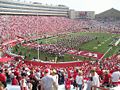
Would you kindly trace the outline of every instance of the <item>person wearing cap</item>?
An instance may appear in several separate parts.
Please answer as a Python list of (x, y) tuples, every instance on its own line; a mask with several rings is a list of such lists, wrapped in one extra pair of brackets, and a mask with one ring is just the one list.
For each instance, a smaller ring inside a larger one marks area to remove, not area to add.
[(76, 77), (76, 82), (79, 89), (80, 90), (82, 90), (84, 83), (82, 72), (83, 71), (78, 71), (78, 75)]
[(58, 87), (56, 83), (50, 74), (50, 69), (46, 69), (44, 73), (45, 75), (41, 80), (41, 90), (52, 90), (52, 86), (53, 86), (57, 89), (55, 90), (58, 90)]

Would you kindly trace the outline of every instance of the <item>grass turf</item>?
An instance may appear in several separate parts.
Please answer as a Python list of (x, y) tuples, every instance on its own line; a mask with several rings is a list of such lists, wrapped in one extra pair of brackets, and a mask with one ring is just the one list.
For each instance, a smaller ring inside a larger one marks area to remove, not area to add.
[[(93, 52), (99, 52), (104, 54), (108, 49), (110, 47), (109, 44), (114, 40), (112, 39), (119, 36), (118, 34), (102, 33), (88, 33), (80, 32), (78, 33), (70, 33), (69, 35), (73, 36), (71, 37), (82, 36), (89, 35), (93, 36), (97, 36), (97, 39), (95, 39), (91, 41), (88, 42), (76, 47), (76, 49), (81, 50), (85, 50)], [(19, 49), (18, 47), (16, 51), (16, 47), (13, 47), (13, 51), (14, 53), (18, 53), (18, 50), (21, 55), (25, 55), (27, 59), (33, 59), (33, 57), (37, 58), (38, 52), (37, 54), (37, 50), (32, 49), (28, 47), (24, 47), (20, 46)], [(40, 39), (36, 41), (37, 43), (48, 44), (54, 44), (58, 41), (57, 40), (67, 37), (67, 35), (63, 35), (59, 36), (51, 37), (44, 39)], [(88, 58), (77, 56), (65, 54), (64, 57), (60, 58), (62, 57), (58, 57), (58, 61), (67, 61), (80, 60), (84, 60), (88, 59), (90, 60), (92, 59)], [(43, 60), (54, 60), (56, 56), (54, 55), (49, 54), (45, 52), (40, 52), (40, 59)], [(104, 56), (107, 57), (112, 56), (113, 54), (117, 53), (120, 48), (119, 46), (117, 47), (113, 47), (112, 50), (111, 50)]]

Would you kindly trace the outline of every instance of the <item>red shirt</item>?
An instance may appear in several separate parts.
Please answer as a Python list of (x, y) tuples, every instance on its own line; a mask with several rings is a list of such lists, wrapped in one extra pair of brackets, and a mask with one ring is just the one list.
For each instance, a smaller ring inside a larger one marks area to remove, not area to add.
[(105, 82), (109, 82), (109, 81), (111, 77), (111, 75), (110, 74), (106, 74), (104, 77), (103, 81)]
[(68, 77), (71, 77), (71, 74), (69, 70), (68, 73)]
[(97, 72), (97, 74), (102, 76), (103, 74), (104, 73), (100, 70), (95, 71)]
[(35, 77), (34, 74), (30, 74), (29, 77), (31, 79), (33, 79)]
[(15, 71), (14, 74), (15, 76), (19, 76), (20, 72), (19, 74), (19, 71)]
[(18, 81), (15, 77), (12, 81), (12, 85), (18, 85)]
[(76, 76), (79, 74), (76, 72), (75, 71), (73, 76), (74, 80), (76, 80)]
[(5, 74), (1, 73), (0, 74), (0, 81), (2, 82), (6, 82), (6, 78)]
[(65, 88), (70, 88), (71, 82), (71, 81), (68, 77), (65, 81)]

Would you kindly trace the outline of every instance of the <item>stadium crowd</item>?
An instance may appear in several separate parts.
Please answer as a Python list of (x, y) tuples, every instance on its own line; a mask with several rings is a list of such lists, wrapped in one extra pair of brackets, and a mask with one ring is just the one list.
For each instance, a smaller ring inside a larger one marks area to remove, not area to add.
[[(15, 60), (4, 63), (0, 63), (0, 89), (3, 90), (6, 88), (7, 84), (15, 85), (19, 85), (21, 88), (21, 90), (52, 90), (53, 87), (55, 89), (53, 90), (57, 90), (59, 85), (65, 84), (65, 88), (66, 90), (70, 90), (72, 84), (76, 89), (82, 90), (83, 89), (86, 83), (87, 87), (86, 90), (90, 90), (92, 85), (93, 86), (98, 86), (96, 87), (104, 86), (109, 87), (114, 86), (112, 87), (117, 86), (120, 82), (119, 83), (120, 75), (120, 61), (117, 57), (113, 57), (106, 59), (102, 60), (102, 63), (97, 61), (96, 62), (92, 61), (86, 62), (83, 61), (84, 63), (80, 65), (71, 66), (63, 67), (52, 67), (52, 65), (44, 65), (37, 66), (39, 65), (33, 65), (32, 61), (26, 63), (26, 62), (22, 60), (16, 61)], [(58, 17), (38, 16), (13, 16), (9, 15), (9, 16), (5, 15), (1, 15), (0, 18), (0, 43), (2, 43), (6, 41), (12, 40), (17, 38), (17, 36), (20, 36), (27, 39), (28, 40), (33, 39), (33, 37), (43, 37), (52, 36), (64, 33), (71, 32), (76, 32), (80, 31), (87, 32), (119, 32), (120, 27), (116, 28), (113, 27), (118, 26), (119, 26), (119, 23), (106, 23), (106, 25), (103, 25), (103, 23), (98, 22), (94, 20), (73, 20), (63, 17)], [(62, 49), (60, 45), (62, 45), (65, 43), (59, 42), (58, 41), (59, 47), (55, 45), (49, 45), (45, 46), (41, 45), (39, 46), (41, 50), (51, 53), (53, 53), (62, 54), (68, 50), (66, 48)], [(94, 37), (85, 36), (82, 41), (88, 41), (92, 39), (94, 39)], [(76, 40), (76, 42), (83, 43), (78, 39), (82, 39), (80, 37), (78, 38), (72, 38)], [(112, 31), (110, 30), (112, 27)], [(68, 39), (68, 43), (69, 45), (69, 41)], [(36, 50), (37, 48), (38, 46), (36, 46)]]
[[(82, 88), (85, 88), (84, 86), (86, 85), (86, 87), (87, 88), (83, 90), (92, 90), (91, 89), (92, 86), (101, 87), (99, 86), (106, 87), (114, 87), (120, 84), (120, 80), (119, 82), (120, 76), (120, 64), (119, 66), (120, 61), (120, 57), (118, 58), (119, 54), (118, 56), (114, 56), (110, 58), (106, 59), (103, 60), (102, 63), (92, 61), (86, 62), (83, 61), (84, 63), (80, 65), (77, 65), (77, 64), (73, 66), (64, 67), (64, 64), (63, 67), (53, 67), (52, 65), (34, 65), (36, 64), (32, 65), (32, 61), (28, 61), (28, 62), (22, 60), (16, 61), (15, 60), (9, 61), (5, 63), (1, 63), (0, 66), (0, 88), (8, 86), (6, 85), (8, 84), (15, 85), (19, 85), (21, 88), (21, 90), (43, 90), (44, 87), (44, 90), (58, 90), (58, 85), (63, 85), (64, 83), (66, 90), (70, 90), (72, 84), (76, 89), (82, 90)], [(5, 89), (0, 89), (3, 90)], [(38, 63), (37, 61), (36, 63)], [(57, 65), (59, 66), (59, 64)], [(53, 88), (55, 89), (52, 89)]]
[(96, 21), (97, 20), (73, 20), (63, 17), (59, 17), (51, 16), (53, 17), (47, 16), (20, 16), (4, 15), (0, 15), (0, 39), (1, 43), (7, 41), (12, 40), (17, 38), (17, 36), (20, 36), (27, 39), (28, 40), (35, 38), (42, 37), (52, 36), (60, 34), (63, 34), (69, 32), (76, 32), (80, 31), (85, 32), (114, 32), (119, 33), (119, 22), (105, 23)]
[(75, 21), (73, 20), (67, 19), (69, 18), (60, 17), (38, 16), (15, 16), (1, 15), (0, 18), (0, 25), (1, 29), (0, 31), (1, 37), (4, 41), (7, 40), (15, 39), (17, 35), (21, 36), (22, 37), (33, 38), (31, 37), (38, 36), (51, 35), (55, 35), (59, 33), (61, 33), (68, 32), (68, 28), (69, 30), (75, 23)]

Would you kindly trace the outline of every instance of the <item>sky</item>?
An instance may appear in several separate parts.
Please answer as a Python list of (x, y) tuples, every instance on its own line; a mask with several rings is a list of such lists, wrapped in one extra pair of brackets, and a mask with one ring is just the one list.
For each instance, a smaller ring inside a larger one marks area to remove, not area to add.
[(72, 9), (79, 11), (95, 11), (96, 14), (100, 13), (111, 8), (116, 8), (114, 9), (120, 10), (120, 0), (27, 0), (25, 1), (39, 2), (45, 4), (52, 5), (50, 4), (55, 5), (59, 5), (60, 4), (68, 6), (71, 10)]

